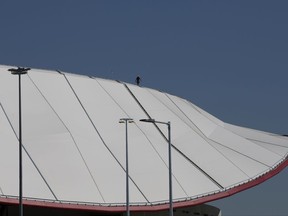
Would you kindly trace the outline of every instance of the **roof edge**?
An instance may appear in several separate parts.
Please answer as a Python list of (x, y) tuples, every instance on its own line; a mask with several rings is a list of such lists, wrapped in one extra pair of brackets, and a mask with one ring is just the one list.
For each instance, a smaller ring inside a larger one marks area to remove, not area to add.
[[(235, 194), (242, 191), (253, 187), (271, 178), (276, 175), (283, 170), (288, 166), (288, 157), (286, 157), (285, 160), (276, 167), (270, 171), (263, 175), (258, 177), (251, 181), (221, 192), (191, 200), (175, 202), (173, 204), (173, 208), (180, 208), (198, 205), (213, 201), (227, 197)], [(26, 206), (30, 206), (52, 208), (56, 208), (74, 210), (92, 211), (103, 212), (118, 213), (126, 211), (126, 206), (114, 206), (104, 205), (83, 204), (56, 202), (57, 201), (33, 200), (23, 199), (23, 204)], [(130, 211), (139, 212), (145, 212), (160, 211), (169, 209), (169, 203), (164, 204), (144, 205), (137, 205), (130, 206)], [(5, 204), (14, 205), (18, 205), (19, 202), (17, 198), (0, 197), (0, 203)]]

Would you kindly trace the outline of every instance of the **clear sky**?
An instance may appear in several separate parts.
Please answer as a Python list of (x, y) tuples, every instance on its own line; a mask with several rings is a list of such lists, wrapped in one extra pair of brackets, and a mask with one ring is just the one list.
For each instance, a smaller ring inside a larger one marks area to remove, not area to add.
[[(288, 134), (288, 102), (287, 98), (288, 88), (288, 11), (288, 1), (264, 0), (242, 1), (201, 1), (183, 0), (179, 1), (159, 0), (114, 0), (99, 1), (95, 0), (51, 0), (47, 1), (31, 0), (20, 1), (4, 0), (0, 4), (0, 64), (31, 67), (45, 69), (58, 69), (63, 71), (125, 81), (133, 84), (137, 74), (142, 78), (142, 85), (170, 93), (187, 99), (224, 121), (233, 124), (281, 134)], [(249, 215), (269, 216), (288, 215), (288, 167), (283, 172), (266, 182), (254, 188), (212, 203), (222, 209), (224, 216)]]

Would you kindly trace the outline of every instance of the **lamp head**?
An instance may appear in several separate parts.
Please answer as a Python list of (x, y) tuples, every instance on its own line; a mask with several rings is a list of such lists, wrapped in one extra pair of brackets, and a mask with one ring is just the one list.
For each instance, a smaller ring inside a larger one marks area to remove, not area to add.
[(121, 118), (119, 121), (119, 123), (124, 123), (126, 122), (130, 123), (134, 123), (133, 119), (131, 118)]
[(8, 69), (9, 72), (10, 70), (11, 74), (16, 75), (20, 75), (27, 74), (27, 71), (32, 69), (30, 68), (18, 67), (17, 69), (13, 68)]
[(155, 119), (140, 119), (140, 121), (144, 122), (155, 123)]

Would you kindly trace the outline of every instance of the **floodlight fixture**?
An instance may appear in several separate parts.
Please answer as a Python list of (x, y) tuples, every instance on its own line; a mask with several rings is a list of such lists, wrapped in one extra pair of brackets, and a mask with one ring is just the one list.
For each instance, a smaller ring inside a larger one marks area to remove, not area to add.
[(20, 75), (27, 74), (27, 71), (31, 70), (31, 68), (18, 67), (17, 69), (13, 68), (8, 69), (9, 72), (10, 70), (11, 74), (16, 75)]

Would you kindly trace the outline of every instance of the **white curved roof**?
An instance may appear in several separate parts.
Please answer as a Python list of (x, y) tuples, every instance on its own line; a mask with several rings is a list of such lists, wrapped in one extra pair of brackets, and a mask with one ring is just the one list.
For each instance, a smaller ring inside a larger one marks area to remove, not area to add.
[[(126, 200), (125, 175), (125, 126), (118, 123), (120, 118), (133, 118), (135, 123), (128, 125), (129, 149), (130, 201), (133, 209), (167, 208), (168, 198), (168, 174), (167, 127), (163, 125), (156, 125), (140, 122), (139, 119), (150, 118), (165, 122), (170, 121), (172, 134), (173, 198), (176, 206), (192, 205), (224, 197), (256, 185), (277, 173), (287, 166), (288, 142), (287, 137), (236, 126), (224, 123), (185, 99), (151, 89), (115, 81), (44, 70), (32, 69), (28, 74), (22, 76), (23, 164), (23, 189), (24, 203), (36, 205), (55, 205), (79, 208), (105, 209), (122, 210)], [(0, 66), (0, 192), (0, 202), (16, 202), (18, 194), (18, 77), (10, 74), (8, 66)]]

